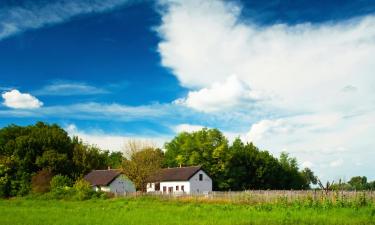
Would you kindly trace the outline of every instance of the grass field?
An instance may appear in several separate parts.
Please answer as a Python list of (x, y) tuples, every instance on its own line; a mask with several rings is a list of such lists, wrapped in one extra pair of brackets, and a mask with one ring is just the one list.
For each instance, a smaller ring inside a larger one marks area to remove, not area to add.
[(184, 202), (142, 197), (144, 198), (111, 199), (105, 200), (71, 201), (49, 200), (36, 200), (22, 199), (0, 200), (0, 224), (4, 225), (31, 224), (117, 224), (151, 225), (166, 224), (212, 224), (216, 225), (225, 224), (362, 224), (375, 224), (375, 210), (374, 206), (367, 206), (354, 208), (344, 207), (306, 207), (298, 205), (285, 206), (265, 204), (255, 205), (233, 204), (213, 203), (191, 202)]

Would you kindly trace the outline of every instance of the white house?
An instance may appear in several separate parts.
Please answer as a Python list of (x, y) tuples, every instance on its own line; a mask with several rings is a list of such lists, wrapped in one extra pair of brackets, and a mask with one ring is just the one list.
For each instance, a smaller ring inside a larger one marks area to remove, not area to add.
[(151, 192), (168, 193), (166, 194), (174, 193), (178, 194), (187, 193), (206, 193), (212, 191), (212, 180), (206, 172), (199, 166), (193, 166), (191, 167), (167, 168), (161, 170), (156, 174), (150, 178), (150, 181), (147, 185), (147, 192)]
[(99, 191), (100, 190), (106, 192), (113, 192), (111, 193), (122, 195), (127, 193), (131, 193), (136, 191), (135, 186), (132, 181), (131, 181), (119, 170), (107, 169), (109, 170), (94, 170), (92, 171), (83, 178), (90, 183), (95, 191)]

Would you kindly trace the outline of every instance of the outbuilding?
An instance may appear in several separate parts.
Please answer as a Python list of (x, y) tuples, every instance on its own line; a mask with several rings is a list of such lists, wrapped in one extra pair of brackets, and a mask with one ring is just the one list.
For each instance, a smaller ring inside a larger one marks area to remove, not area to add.
[(155, 192), (169, 194), (175, 193), (176, 194), (181, 194), (185, 193), (190, 194), (207, 193), (212, 191), (212, 180), (208, 174), (203, 170), (201, 166), (193, 166), (189, 167), (166, 168), (159, 171), (151, 177), (149, 182), (147, 185), (147, 192)]
[(127, 178), (120, 170), (110, 169), (106, 170), (94, 170), (92, 171), (83, 178), (90, 183), (95, 191), (98, 191), (111, 192), (117, 195), (123, 195), (127, 193), (132, 193), (136, 191), (136, 189), (134, 183)]

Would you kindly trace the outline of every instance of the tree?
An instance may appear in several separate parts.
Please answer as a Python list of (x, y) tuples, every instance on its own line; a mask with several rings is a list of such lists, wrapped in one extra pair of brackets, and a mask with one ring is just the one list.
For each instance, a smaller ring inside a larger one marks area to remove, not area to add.
[(151, 175), (157, 172), (161, 167), (164, 159), (164, 155), (161, 150), (146, 144), (140, 141), (138, 142), (133, 140), (129, 142), (127, 147), (125, 149), (128, 159), (125, 159), (122, 165), (122, 169), (124, 173), (128, 178), (134, 182), (136, 189), (142, 191), (146, 191), (146, 185)]
[(348, 183), (352, 186), (353, 189), (358, 190), (362, 190), (367, 189), (367, 177), (363, 176), (364, 177), (358, 176), (354, 176), (356, 177), (352, 177)]
[(227, 169), (227, 163), (229, 158), (228, 141), (220, 131), (216, 129), (210, 129), (204, 128), (202, 130), (190, 133), (184, 132), (180, 133), (173, 139), (165, 144), (165, 166), (171, 167), (182, 166), (190, 166), (201, 165), (206, 172), (213, 178), (213, 184), (215, 189), (229, 189), (227, 179), (224, 175)]
[(303, 177), (305, 182), (304, 183), (304, 187), (302, 188), (306, 189), (310, 188), (310, 184), (312, 184), (316, 185), (318, 182), (318, 178), (314, 175), (313, 171), (309, 168), (306, 168), (301, 171), (302, 178)]
[(115, 168), (113, 169), (121, 168), (122, 163), (124, 160), (125, 159), (122, 152), (113, 152), (109, 153), (108, 151), (103, 152), (107, 155), (107, 165), (111, 167), (109, 168)]
[(0, 129), (0, 196), (7, 197), (27, 194), (31, 188), (31, 177), (35, 175), (38, 171), (43, 171), (47, 170), (55, 174), (65, 175), (74, 179), (81, 177), (93, 169), (104, 169), (111, 163), (119, 163), (116, 154), (109, 154), (94, 146), (83, 144), (77, 137), (71, 138), (68, 136), (67, 132), (55, 124), (51, 125), (39, 122), (34, 125), (21, 127), (23, 126), (10, 125)]

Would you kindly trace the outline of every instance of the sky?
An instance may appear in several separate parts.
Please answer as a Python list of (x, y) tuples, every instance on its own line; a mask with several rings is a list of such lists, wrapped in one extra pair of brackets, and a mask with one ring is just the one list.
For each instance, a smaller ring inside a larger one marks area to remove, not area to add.
[(220, 129), (232, 142), (237, 136), (245, 142), (251, 142), (278, 157), (282, 151), (288, 152), (299, 161), (301, 167), (309, 167), (323, 180), (348, 179), (359, 174), (375, 180), (375, 136), (375, 0), (334, 0), (328, 1), (306, 0), (271, 1), (249, 0), (189, 0), (185, 1), (165, 0), (0, 0), (0, 128), (10, 124), (29, 125), (39, 121), (59, 124), (71, 135), (77, 135), (87, 142), (112, 151), (121, 150), (127, 139), (139, 139), (151, 141), (160, 147), (180, 132), (198, 130), (204, 127)]

